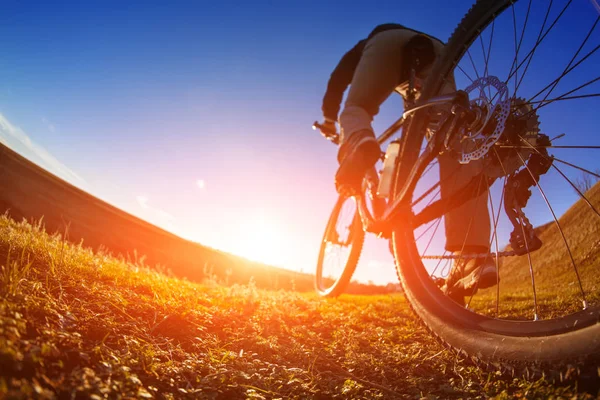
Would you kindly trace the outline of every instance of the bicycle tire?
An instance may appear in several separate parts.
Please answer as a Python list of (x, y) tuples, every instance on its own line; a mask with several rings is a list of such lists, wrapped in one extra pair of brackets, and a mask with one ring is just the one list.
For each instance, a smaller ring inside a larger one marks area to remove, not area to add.
[[(442, 293), (425, 269), (410, 224), (405, 223), (394, 227), (392, 239), (398, 277), (413, 311), (430, 331), (444, 344), (469, 356), (475, 361), (515, 372), (559, 372), (569, 365), (584, 365), (597, 367), (597, 360), (600, 355), (600, 312), (597, 308), (579, 312), (563, 318), (540, 321), (512, 321), (496, 319), (474, 313), (456, 303)], [(461, 58), (480, 32), (515, 1), (505, 0), (478, 0), (466, 14), (449, 39), (444, 56), (438, 60), (424, 86), (423, 99), (431, 98), (438, 92), (449, 73), (453, 72)], [(397, 188), (401, 187), (407, 173), (406, 165), (415, 164), (415, 146), (421, 143), (427, 122), (426, 112), (418, 112), (404, 134), (408, 139), (402, 151), (397, 173)]]
[(361, 254), (365, 235), (358, 213), (358, 208), (356, 208), (351, 222), (352, 237), (350, 253), (341, 273), (330, 285), (326, 285), (323, 275), (323, 269), (328, 242), (332, 229), (336, 229), (339, 216), (346, 201), (351, 199), (343, 196), (339, 196), (330, 215), (320, 246), (314, 283), (315, 289), (320, 296), (328, 298), (336, 297), (342, 294), (348, 286), (356, 268)]

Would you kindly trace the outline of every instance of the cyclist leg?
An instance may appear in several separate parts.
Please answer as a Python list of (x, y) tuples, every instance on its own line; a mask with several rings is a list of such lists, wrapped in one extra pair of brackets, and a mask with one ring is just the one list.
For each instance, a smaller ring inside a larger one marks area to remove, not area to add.
[[(446, 250), (453, 252), (487, 252), (489, 248), (489, 241), (491, 228), (487, 203), (488, 195), (487, 191), (457, 207), (445, 214)], [(440, 165), (441, 197), (445, 198), (452, 197), (454, 193), (479, 175), (482, 170), (482, 163), (478, 160), (465, 164), (461, 164), (453, 157), (446, 152), (438, 157)]]
[[(445, 214), (446, 249), (455, 255), (479, 253), (489, 253), (491, 227), (488, 206), (488, 191), (486, 190), (480, 195), (467, 201), (462, 205)], [(454, 260), (450, 271), (442, 290), (460, 304), (464, 304), (464, 297), (472, 295), (479, 289), (485, 288), (495, 285), (498, 279), (497, 268), (492, 258), (467, 258), (463, 257)], [(453, 157), (445, 153), (438, 157), (440, 165), (441, 194), (443, 198), (455, 196), (455, 192), (475, 178), (482, 172), (482, 162), (478, 160), (462, 165)], [(485, 184), (482, 180), (481, 185)]]
[(341, 130), (341, 145), (338, 154), (338, 159), (340, 166), (336, 175), (336, 184), (338, 188), (342, 185), (359, 186), (366, 171), (375, 164), (380, 155), (381, 151), (376, 141), (371, 124), (373, 118), (379, 111), (379, 107), (390, 95), (400, 83), (402, 60), (402, 50), (405, 44), (416, 34), (410, 30), (399, 29), (381, 32), (368, 41), (353, 76), (348, 95), (339, 119)]
[[(462, 205), (444, 214), (446, 239), (446, 250), (453, 252), (468, 252), (475, 253), (488, 252), (491, 227), (487, 204), (488, 192), (487, 190), (479, 196), (467, 201)], [(440, 175), (441, 197), (446, 198), (453, 196), (454, 192), (463, 187), (482, 172), (482, 164), (480, 160), (473, 161), (467, 164), (460, 164), (457, 159), (447, 151), (438, 156)], [(447, 94), (456, 91), (454, 76), (450, 76), (441, 89), (439, 94)], [(434, 42), (434, 49), (438, 58), (444, 49), (438, 42)], [(429, 127), (434, 129), (443, 121), (432, 120)], [(448, 111), (445, 106), (438, 107), (440, 115)], [(424, 79), (431, 71), (431, 66), (423, 71)]]

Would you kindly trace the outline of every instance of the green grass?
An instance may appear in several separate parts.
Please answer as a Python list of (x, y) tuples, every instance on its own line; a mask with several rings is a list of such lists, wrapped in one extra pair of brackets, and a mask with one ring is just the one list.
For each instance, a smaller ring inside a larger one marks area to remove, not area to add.
[(41, 227), (13, 221), (0, 216), (0, 398), (181, 398), (256, 399), (292, 398), (305, 399), (355, 398), (376, 399), (409, 398), (558, 398), (587, 397), (574, 386), (554, 386), (543, 379), (532, 382), (519, 378), (506, 377), (495, 371), (484, 371), (437, 343), (415, 318), (401, 295), (373, 296), (343, 296), (336, 300), (323, 300), (311, 294), (259, 290), (252, 283), (223, 287), (210, 281), (200, 284), (175, 279), (137, 262), (132, 263), (74, 245), (43, 233)]

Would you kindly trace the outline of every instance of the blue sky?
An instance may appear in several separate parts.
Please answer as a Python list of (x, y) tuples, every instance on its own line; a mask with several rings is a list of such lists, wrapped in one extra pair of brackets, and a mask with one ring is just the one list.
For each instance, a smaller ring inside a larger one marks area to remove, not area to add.
[[(320, 118), (321, 99), (330, 73), (343, 53), (380, 23), (399, 22), (446, 40), (470, 4), (460, 0), (446, 1), (408, 2), (396, 1), (267, 1), (83, 2), (79, 1), (37, 2), (4, 1), (0, 18), (0, 128), (0, 137), (29, 158), (112, 204), (189, 239), (282, 266), (312, 272), (322, 231), (336, 196), (331, 179), (336, 167), (334, 147), (309, 128), (313, 121)], [(383, 282), (395, 278), (386, 243), (369, 242), (359, 278)], [(396, 97), (385, 104), (374, 125), (380, 131), (398, 116), (402, 103)]]

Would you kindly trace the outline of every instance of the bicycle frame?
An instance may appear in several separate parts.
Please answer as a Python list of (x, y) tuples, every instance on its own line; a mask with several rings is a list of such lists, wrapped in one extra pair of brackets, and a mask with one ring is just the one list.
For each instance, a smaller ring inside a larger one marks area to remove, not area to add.
[(453, 102), (460, 96), (464, 96), (459, 92), (455, 92), (449, 94), (435, 97), (423, 103), (405, 110), (402, 116), (396, 121), (380, 135), (377, 139), (378, 143), (381, 145), (402, 127), (407, 117), (419, 110), (436, 105)]
[[(442, 127), (433, 137), (430, 143), (422, 154), (417, 159), (400, 190), (386, 205), (381, 215), (372, 216), (366, 205), (364, 195), (357, 196), (358, 208), (364, 230), (385, 237), (389, 237), (393, 224), (399, 217), (408, 216), (405, 207), (407, 194), (412, 192), (413, 188), (416, 184), (417, 178), (428, 164), (439, 154), (443, 142), (442, 138), (451, 137), (455, 131), (456, 122), (460, 119), (469, 123), (473, 116), (469, 107), (468, 96), (464, 91), (458, 91), (450, 94), (435, 97), (406, 110), (403, 115), (381, 134), (377, 137), (377, 141), (381, 145), (401, 129), (409, 117), (416, 112), (432, 106), (449, 103), (453, 104), (451, 116), (445, 121)], [(415, 228), (437, 217), (435, 211), (440, 205), (436, 203), (426, 209), (433, 215), (424, 217), (420, 214), (421, 218), (414, 218), (420, 223), (416, 224), (412, 223)], [(370, 193), (371, 199), (379, 198), (375, 192), (371, 189)], [(397, 164), (394, 171), (397, 171)]]

